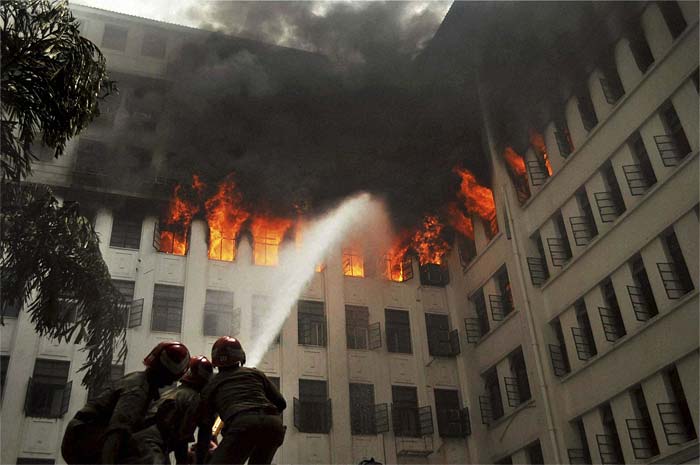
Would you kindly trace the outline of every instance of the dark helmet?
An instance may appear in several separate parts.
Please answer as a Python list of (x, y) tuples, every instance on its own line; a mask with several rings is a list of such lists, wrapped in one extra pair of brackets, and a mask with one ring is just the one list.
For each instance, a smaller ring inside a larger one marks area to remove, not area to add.
[(143, 361), (144, 365), (150, 368), (159, 369), (168, 373), (178, 379), (185, 373), (188, 367), (190, 359), (190, 355), (188, 350), (184, 344), (176, 341), (164, 341), (155, 346), (151, 352), (146, 357)]
[(221, 336), (214, 344), (212, 348), (212, 361), (215, 367), (229, 367), (237, 365), (237, 364), (244, 365), (246, 360), (246, 356), (241, 344), (236, 338), (225, 336)]
[(204, 386), (213, 375), (213, 367), (211, 362), (204, 356), (195, 356), (190, 358), (189, 368), (185, 374), (181, 379), (182, 382), (186, 382), (198, 386)]

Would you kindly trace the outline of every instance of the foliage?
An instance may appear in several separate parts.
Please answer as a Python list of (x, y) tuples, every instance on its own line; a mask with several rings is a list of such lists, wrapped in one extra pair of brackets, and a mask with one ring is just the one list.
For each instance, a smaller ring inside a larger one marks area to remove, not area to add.
[(99, 239), (90, 222), (80, 215), (77, 204), (59, 204), (48, 187), (28, 184), (23, 181), (32, 171), (32, 144), (39, 142), (53, 149), (56, 158), (63, 153), (67, 140), (76, 135), (99, 114), (99, 99), (116, 89), (107, 77), (104, 57), (94, 44), (80, 36), (79, 25), (64, 1), (40, 0), (3, 0), (0, 6), (2, 50), (0, 80), (2, 87), (1, 147), (2, 193), (0, 256), (3, 313), (7, 304), (25, 303), (31, 320), (39, 335), (84, 344), (88, 359), (81, 370), (86, 372), (82, 381), (85, 386), (97, 386), (108, 377), (113, 359), (123, 360), (125, 353), (125, 305), (121, 295), (111, 282), (109, 272), (99, 250)]
[(1, 53), (2, 115), (1, 122), (2, 162), (2, 178), (17, 181), (29, 175), (32, 158), (31, 146), (39, 134), (44, 145), (54, 148), (56, 158), (63, 153), (67, 140), (78, 133), (99, 114), (98, 100), (114, 90), (113, 82), (107, 79), (104, 56), (92, 42), (80, 36), (79, 24), (67, 7), (67, 1), (57, 2), (49, 0), (3, 0), (0, 6), (1, 36)]

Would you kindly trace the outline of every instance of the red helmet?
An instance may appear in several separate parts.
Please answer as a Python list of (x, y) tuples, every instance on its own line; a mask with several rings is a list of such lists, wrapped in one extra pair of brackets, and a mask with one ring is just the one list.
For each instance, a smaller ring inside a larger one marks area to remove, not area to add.
[(206, 384), (213, 375), (213, 367), (211, 362), (204, 356), (199, 356), (191, 357), (189, 365), (189, 368), (185, 374), (181, 379), (182, 382), (187, 382), (198, 386)]
[(242, 365), (245, 364), (246, 356), (240, 342), (235, 338), (227, 336), (222, 336), (216, 341), (212, 347), (212, 361), (215, 367), (229, 367), (238, 364)]
[(188, 367), (190, 359), (190, 355), (188, 350), (184, 344), (176, 341), (166, 341), (158, 343), (143, 361), (144, 365), (151, 368), (161, 368), (178, 379), (185, 373)]

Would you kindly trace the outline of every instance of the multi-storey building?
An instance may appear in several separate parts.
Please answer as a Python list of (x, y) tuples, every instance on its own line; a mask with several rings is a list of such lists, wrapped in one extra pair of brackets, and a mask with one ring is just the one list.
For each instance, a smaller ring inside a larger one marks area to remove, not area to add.
[[(647, 2), (616, 9), (596, 5), (580, 30), (559, 42), (529, 41), (563, 11), (561, 4), (538, 4), (530, 20), (513, 4), (454, 4), (426, 53), (438, 50), (467, 75), (475, 76), (486, 155), (491, 159), (498, 226), (474, 220), (474, 241), (460, 240), (448, 257), (446, 268), (408, 263), (399, 282), (364, 272), (362, 253), (348, 246), (331, 252), (301, 296), (260, 367), (278, 382), (290, 406), (284, 415), (287, 439), (274, 460), (279, 463), (351, 463), (372, 456), (385, 463), (680, 463), (698, 459), (698, 140), (698, 4), (694, 2)], [(129, 302), (128, 357), (114, 375), (140, 369), (143, 354), (161, 340), (180, 339), (195, 353), (208, 354), (218, 334), (238, 335), (244, 343), (254, 338), (267, 309), (267, 289), (258, 287), (274, 271), (264, 256), (276, 255), (278, 243), (262, 236), (244, 236), (235, 247), (235, 261), (209, 259), (206, 222), (192, 223), (185, 256), (166, 252), (157, 228), (160, 204), (171, 192), (159, 169), (168, 156), (158, 151), (159, 122), (157, 96), (143, 100), (138, 96), (173, 80), (167, 62), (183, 42), (204, 32), (83, 7), (73, 7), (86, 35), (104, 50), (111, 72), (121, 80), (122, 96), (57, 159), (37, 162), (33, 181), (51, 184), (63, 200), (78, 200), (93, 220), (110, 273)], [(90, 396), (77, 382), (84, 355), (77, 346), (39, 338), (20, 308), (2, 326), (2, 463), (60, 463), (60, 441), (65, 424)], [(109, 179), (105, 146), (125, 118), (138, 126), (123, 145), (136, 179)], [(576, 70), (544, 80), (537, 65), (557, 62), (556, 51), (565, 46)], [(494, 35), (534, 51), (531, 61), (511, 52), (494, 66), (484, 58), (500, 46)], [(503, 155), (508, 146), (517, 155), (525, 172), (510, 167)], [(301, 52), (284, 51), (304, 60), (316, 60)], [(494, 68), (514, 77), (493, 76)]]

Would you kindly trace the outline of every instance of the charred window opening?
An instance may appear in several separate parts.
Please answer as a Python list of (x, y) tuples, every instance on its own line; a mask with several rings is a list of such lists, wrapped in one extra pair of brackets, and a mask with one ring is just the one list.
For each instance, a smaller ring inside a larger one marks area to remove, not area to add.
[(26, 417), (51, 418), (61, 418), (68, 411), (72, 382), (68, 382), (70, 362), (53, 360), (37, 359), (35, 363), (33, 374), (28, 383), (24, 409)]
[[(486, 393), (484, 406), (488, 406), (489, 411), (487, 416), (488, 424), (499, 419), (504, 415), (504, 411), (499, 381), (495, 366), (482, 375), (485, 387), (485, 393)], [(484, 409), (482, 406), (482, 416), (484, 416)]]
[(356, 277), (365, 277), (364, 262), (364, 258), (362, 252), (357, 248), (344, 248), (342, 257), (343, 265), (343, 272), (345, 276)]
[(505, 265), (496, 273), (495, 277), (496, 283), (499, 291), (500, 299), (502, 306), (502, 316), (504, 317), (511, 313), (514, 309), (514, 304), (511, 285), (508, 273), (507, 268)]
[(683, 15), (683, 13), (677, 1), (673, 0), (665, 0), (657, 2), (657, 3), (673, 39), (678, 38), (687, 27), (687, 23)]
[(420, 266), (420, 280), (422, 285), (430, 286), (443, 287), (449, 284), (449, 272), (446, 263), (441, 264), (427, 263)]
[(411, 256), (405, 254), (402, 256), (391, 256), (387, 254), (383, 258), (385, 266), (385, 271), (384, 275), (391, 281), (398, 282), (404, 282), (413, 278), (413, 265)]
[(125, 51), (127, 42), (128, 32), (128, 28), (110, 24), (105, 24), (101, 45), (101, 48), (104, 48), (116, 51)]
[(154, 248), (160, 252), (175, 255), (183, 256), (187, 254), (188, 246), (188, 239), (189, 227), (177, 224), (169, 225), (165, 228), (166, 222), (162, 220), (156, 223), (154, 230), (154, 239), (153, 244)]
[(477, 255), (476, 246), (474, 239), (458, 235), (456, 240), (459, 254), (460, 261), (463, 271), (466, 271), (466, 269), (472, 261)]
[(253, 250), (254, 262), (256, 265), (269, 266), (276, 266), (279, 261), (279, 248), (285, 232), (288, 227), (288, 223), (281, 226), (277, 226), (273, 224), (261, 225), (255, 220), (253, 226)]
[(619, 101), (625, 93), (623, 85), (618, 72), (614, 56), (607, 56), (601, 64), (601, 71), (603, 76), (600, 81), (604, 96), (607, 102), (611, 105), (613, 105)]
[(654, 62), (654, 58), (641, 25), (637, 25), (635, 29), (628, 37), (631, 52), (632, 52), (634, 60), (640, 71), (644, 74)]
[(556, 139), (560, 155), (564, 158), (568, 157), (575, 150), (573, 142), (566, 119), (564, 115), (561, 115), (554, 119), (555, 129), (555, 139)]
[(298, 303), (298, 344), (305, 345), (325, 347), (327, 344), (327, 336), (325, 310), (323, 302), (300, 300)]
[(455, 437), (462, 438), (471, 434), (471, 428), (468, 409), (461, 407), (459, 400), (459, 392), (456, 390), (442, 389), (434, 389), (436, 413), (439, 435), (442, 437)]
[(392, 353), (404, 353), (411, 354), (412, 351), (410, 323), (409, 312), (400, 310), (385, 309), (386, 332), (387, 346), (387, 350)]
[(529, 385), (529, 381), (522, 348), (519, 348), (509, 356), (511, 376), (504, 378), (508, 402), (511, 407), (515, 407), (527, 401), (531, 398), (531, 391)]
[(106, 144), (102, 142), (85, 138), (80, 138), (77, 149), (77, 155), (75, 165), (76, 172), (85, 175), (79, 181), (89, 186), (99, 185), (104, 181), (98, 178), (103, 176), (106, 171), (106, 167), (110, 165), (110, 156)]

